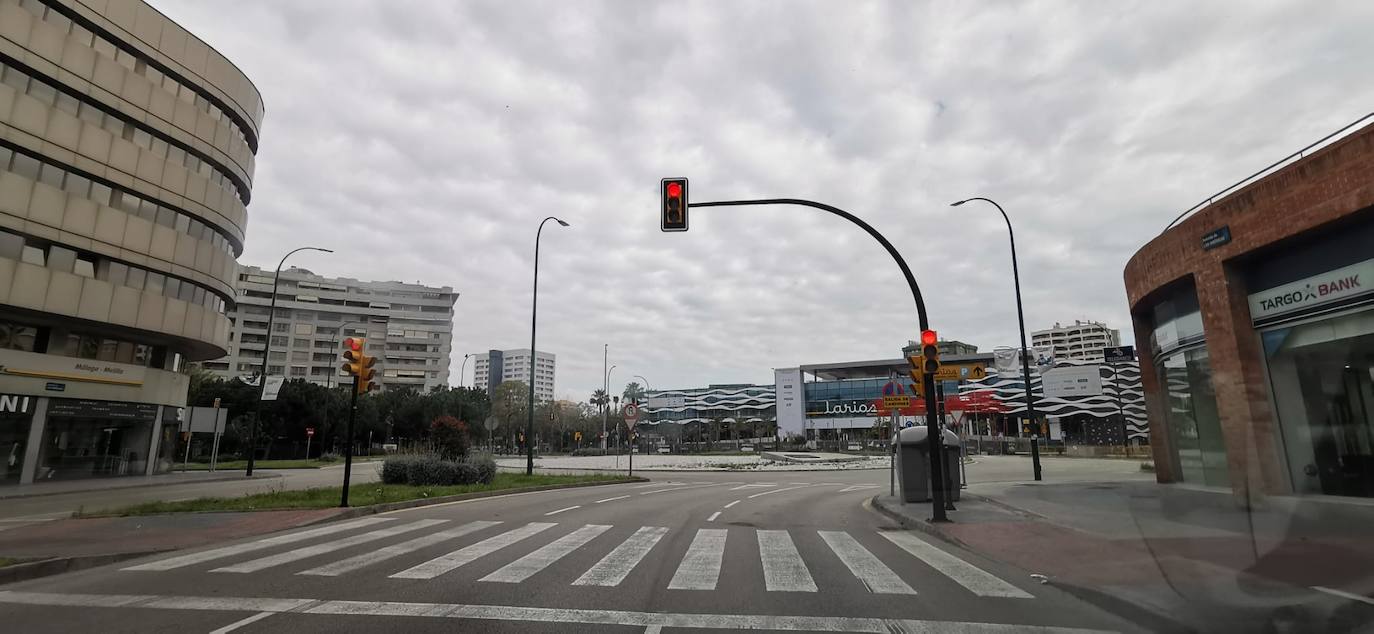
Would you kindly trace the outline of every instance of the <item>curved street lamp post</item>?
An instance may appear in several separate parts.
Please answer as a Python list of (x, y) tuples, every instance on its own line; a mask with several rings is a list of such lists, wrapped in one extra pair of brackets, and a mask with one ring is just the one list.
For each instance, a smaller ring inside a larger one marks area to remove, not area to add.
[(528, 405), (528, 415), (526, 437), (527, 461), (526, 474), (532, 476), (535, 440), (534, 432), (535, 402), (535, 384), (537, 368), (536, 336), (539, 245), (543, 226), (552, 219), (565, 228), (570, 224), (550, 215), (544, 219), (540, 224), (536, 234), (532, 300), (531, 332)]
[(1009, 236), (1018, 322), (1021, 349), (1020, 353), (1027, 411), (1027, 415), (1032, 425), (1031, 446), (1034, 481), (1042, 481), (1042, 473), (1038, 442), (1038, 427), (1033, 399), (1029, 363), (1029, 352), (1027, 348), (1022, 296), (1019, 281), (1019, 271), (1016, 253), (1013, 228), (1008, 216), (999, 204), (990, 199), (982, 197), (975, 197), (951, 203), (952, 208), (974, 200), (987, 202), (997, 208), (1006, 223)]

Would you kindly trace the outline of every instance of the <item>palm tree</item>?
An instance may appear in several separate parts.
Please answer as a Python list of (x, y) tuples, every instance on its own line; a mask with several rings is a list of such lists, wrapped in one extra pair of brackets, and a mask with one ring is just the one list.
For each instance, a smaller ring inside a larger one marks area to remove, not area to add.
[(604, 407), (610, 402), (609, 396), (605, 390), (601, 389), (596, 389), (589, 400), (589, 403), (599, 408)]
[(646, 391), (638, 382), (630, 382), (625, 387), (622, 396), (625, 401), (637, 403), (645, 399)]

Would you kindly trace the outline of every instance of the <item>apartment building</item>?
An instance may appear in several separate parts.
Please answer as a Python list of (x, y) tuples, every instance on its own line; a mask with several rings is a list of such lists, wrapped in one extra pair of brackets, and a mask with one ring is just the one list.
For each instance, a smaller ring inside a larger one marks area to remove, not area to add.
[[(529, 349), (514, 349), (510, 350), (492, 350), (472, 355), (474, 360), (474, 386), (485, 387), (489, 395), (504, 381), (516, 380), (528, 383), (532, 367)], [(533, 367), (536, 376), (534, 384), (536, 400), (550, 400), (554, 398), (556, 358), (554, 354), (543, 352), (536, 352), (536, 362)]]
[(1076, 320), (1073, 324), (1066, 326), (1056, 322), (1053, 328), (1032, 332), (1032, 346), (1053, 346), (1056, 359), (1092, 362), (1100, 362), (1104, 360), (1102, 348), (1120, 346), (1120, 330), (1111, 329), (1101, 322)]
[(349, 380), (340, 370), (342, 339), (351, 336), (367, 337), (366, 353), (376, 357), (381, 389), (404, 385), (423, 391), (448, 383), (452, 340), (453, 307), (459, 294), (450, 287), (437, 287), (391, 281), (365, 282), (348, 278), (329, 278), (297, 267), (281, 272), (271, 333), (267, 332), (274, 272), (254, 267), (242, 267), (236, 280), (237, 306), (231, 312), (229, 355), (204, 366), (221, 377), (248, 376), (259, 371), (264, 354), (268, 354), (268, 374), (304, 379), (326, 386)]

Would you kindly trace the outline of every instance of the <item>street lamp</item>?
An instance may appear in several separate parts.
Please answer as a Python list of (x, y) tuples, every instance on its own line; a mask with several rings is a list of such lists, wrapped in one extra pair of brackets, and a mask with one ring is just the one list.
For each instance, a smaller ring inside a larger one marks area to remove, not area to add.
[(539, 249), (539, 244), (544, 224), (553, 219), (562, 227), (568, 227), (570, 224), (550, 215), (541, 222), (536, 234), (532, 302), (530, 357), (528, 415), (526, 439), (527, 451), (527, 475), (532, 475), (534, 451), (535, 384), (537, 368), (536, 335), (537, 317), (538, 261)]
[[(978, 199), (996, 207), (1003, 217), (1008, 229), (1012, 263), (1021, 349), (1020, 353), (1027, 410), (1027, 414), (1032, 425), (1037, 425), (1032, 392), (1022, 298), (1019, 281), (1019, 273), (1012, 225), (1007, 215), (998, 203), (988, 198), (976, 197), (951, 203), (952, 208)], [(1042, 480), (1041, 467), (1038, 444), (1038, 426), (1037, 431), (1032, 433), (1031, 442), (1034, 480), (1038, 481)]]
[(269, 317), (267, 328), (267, 340), (259, 375), (259, 393), (255, 408), (255, 414), (249, 428), (248, 451), (248, 459), (245, 476), (252, 476), (255, 462), (256, 430), (260, 422), (262, 403), (267, 381), (267, 368), (270, 355), (277, 294), (280, 272), (284, 263), (289, 256), (299, 251), (310, 250), (328, 253), (334, 253), (329, 249), (314, 247), (301, 247), (288, 252), (280, 261), (274, 274), (273, 288), (270, 300)]
[(463, 362), (460, 368), (459, 383), (459, 388), (464, 387), (465, 370), (466, 364), (469, 358), (475, 355), (472, 354), (465, 354)]
[(613, 365), (606, 370), (603, 382), (603, 404), (602, 402), (603, 414), (602, 446), (603, 456), (608, 446), (607, 419), (610, 403), (609, 384), (609, 377), (611, 373), (617, 366)]

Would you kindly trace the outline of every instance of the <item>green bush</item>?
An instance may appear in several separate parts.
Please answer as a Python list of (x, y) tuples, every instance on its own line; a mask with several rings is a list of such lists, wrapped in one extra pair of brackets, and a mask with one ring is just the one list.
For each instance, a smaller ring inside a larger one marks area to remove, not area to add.
[(437, 455), (429, 454), (400, 455), (387, 458), (382, 464), (381, 477), (384, 484), (403, 484), (419, 486), (442, 486), (480, 484), (490, 484), (494, 481), (496, 473), (496, 464), (490, 456), (476, 456), (462, 462), (443, 459)]
[(493, 482), (495, 478), (497, 470), (496, 464), (493, 458), (489, 455), (484, 454), (470, 457), (468, 462), (476, 468), (477, 474), (476, 483), (489, 484)]
[(417, 456), (403, 454), (387, 458), (383, 463), (381, 471), (381, 479), (384, 484), (406, 484), (409, 480), (409, 471), (411, 463), (416, 462)]
[(606, 452), (598, 447), (584, 447), (572, 451), (570, 455), (575, 457), (580, 456), (599, 456), (606, 455)]
[(338, 454), (330, 452), (326, 452), (328, 453), (323, 453), (318, 456), (318, 460), (322, 462), (328, 462), (330, 463), (339, 461), (341, 458)]

